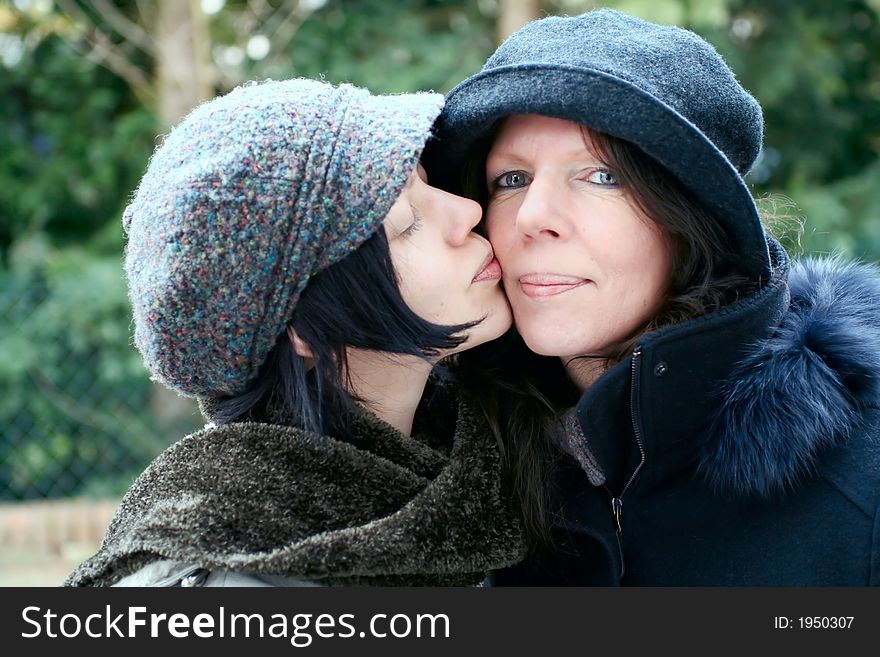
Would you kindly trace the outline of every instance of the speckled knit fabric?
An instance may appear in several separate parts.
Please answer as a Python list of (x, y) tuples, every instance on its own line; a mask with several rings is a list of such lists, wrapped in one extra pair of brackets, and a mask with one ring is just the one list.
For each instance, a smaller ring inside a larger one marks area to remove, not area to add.
[(443, 101), (437, 93), (377, 96), (357, 87), (297, 79), (248, 84), (198, 107), (175, 128), (153, 154), (147, 170), (124, 215), (123, 224), (128, 237), (125, 264), (134, 319), (136, 345), (154, 379), (187, 396), (241, 393), (247, 388), (291, 316), (298, 298), (311, 276), (350, 253), (379, 228), (416, 165)]

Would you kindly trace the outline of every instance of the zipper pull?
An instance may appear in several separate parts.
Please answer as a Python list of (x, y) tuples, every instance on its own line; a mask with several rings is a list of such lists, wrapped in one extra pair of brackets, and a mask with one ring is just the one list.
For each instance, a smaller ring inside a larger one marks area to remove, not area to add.
[(622, 500), (618, 497), (612, 496), (611, 501), (612, 510), (617, 526), (617, 532), (616, 537), (619, 550), (620, 566), (619, 579), (622, 580), (625, 573), (625, 564), (622, 540), (622, 526), (621, 522), (622, 512)]
[(622, 534), (622, 526), (621, 522), (622, 510), (622, 500), (617, 497), (612, 497), (611, 501), (612, 511), (614, 515), (616, 521), (618, 534)]

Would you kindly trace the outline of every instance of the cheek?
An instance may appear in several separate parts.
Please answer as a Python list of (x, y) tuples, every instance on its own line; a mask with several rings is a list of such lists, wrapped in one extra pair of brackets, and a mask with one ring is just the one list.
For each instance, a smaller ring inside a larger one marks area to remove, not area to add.
[(423, 257), (411, 262), (409, 267), (400, 272), (400, 288), (404, 299), (408, 306), (422, 318), (432, 322), (446, 323), (444, 316), (447, 307), (455, 304), (455, 294), (461, 292), (452, 273), (461, 271), (461, 262), (454, 259), (444, 258), (442, 253), (435, 253), (431, 258)]
[(512, 221), (504, 221), (496, 217), (490, 217), (486, 222), (486, 236), (489, 240), (497, 257), (503, 266), (503, 258), (513, 240), (516, 236)]
[(418, 314), (423, 310), (426, 284), (430, 279), (426, 280), (425, 273), (418, 259), (414, 258), (409, 249), (403, 248), (399, 245), (394, 245), (398, 248), (392, 249), (392, 261), (398, 282), (398, 287), (402, 297), (407, 306)]
[(637, 243), (628, 270), (635, 278), (631, 281), (634, 289), (640, 289), (645, 308), (651, 312), (656, 311), (663, 300), (670, 282), (672, 257), (668, 243), (662, 234), (655, 230), (647, 230)]
[(672, 249), (668, 239), (663, 231), (655, 226), (652, 226), (647, 228), (643, 238), (643, 250), (652, 265), (650, 268), (657, 278), (667, 282), (671, 277), (672, 261)]

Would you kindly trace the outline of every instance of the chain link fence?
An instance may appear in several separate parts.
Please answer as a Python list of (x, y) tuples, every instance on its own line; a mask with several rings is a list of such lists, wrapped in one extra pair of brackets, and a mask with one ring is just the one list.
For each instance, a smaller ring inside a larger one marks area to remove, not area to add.
[(135, 349), (129, 344), (130, 316), (118, 259), (88, 259), (39, 277), (22, 281), (20, 277), (0, 276), (0, 428), (0, 502), (70, 497), (118, 498), (149, 462), (169, 444), (203, 424), (195, 404), (151, 383)]

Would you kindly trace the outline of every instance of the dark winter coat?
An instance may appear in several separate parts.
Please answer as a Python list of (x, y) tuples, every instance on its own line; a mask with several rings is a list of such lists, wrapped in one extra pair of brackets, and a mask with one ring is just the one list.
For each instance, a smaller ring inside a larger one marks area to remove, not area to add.
[(525, 550), (519, 524), (501, 484), (500, 459), (493, 435), (476, 409), (443, 394), (418, 413), (412, 439), (365, 412), (354, 419), (355, 444), (312, 434), (283, 424), (235, 423), (203, 430), (178, 441), (155, 460), (127, 492), (96, 555), (78, 567), (65, 584), (76, 586), (105, 586), (134, 575), (136, 584), (202, 584), (207, 574), (220, 573), (226, 585), (291, 584), (471, 585), (481, 583), (489, 570), (519, 562)]
[(833, 259), (801, 261), (788, 271), (788, 257), (777, 243), (770, 242), (776, 273), (761, 290), (721, 311), (645, 335), (630, 357), (607, 372), (583, 395), (576, 409), (585, 444), (607, 481), (593, 486), (574, 459), (566, 458), (556, 471), (554, 497), (562, 507), (557, 547), (538, 553), (520, 566), (495, 574), (496, 584), (682, 586), (856, 586), (880, 584), (880, 290), (877, 269)]

